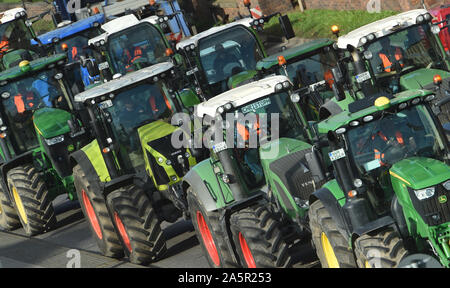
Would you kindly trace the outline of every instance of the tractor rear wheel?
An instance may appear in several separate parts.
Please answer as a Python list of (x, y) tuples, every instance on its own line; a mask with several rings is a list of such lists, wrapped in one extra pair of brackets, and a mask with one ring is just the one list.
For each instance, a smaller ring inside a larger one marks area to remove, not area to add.
[(400, 236), (393, 228), (389, 228), (382, 231), (359, 237), (355, 242), (355, 251), (358, 267), (363, 268), (393, 268), (397, 267), (402, 259), (408, 255), (408, 253)]
[(316, 249), (317, 255), (321, 263), (323, 268), (355, 268), (357, 267), (353, 251), (349, 247), (348, 242), (339, 231), (336, 224), (323, 204), (319, 199), (310, 206), (309, 215), (313, 243)]
[(16, 210), (15, 209), (13, 204), (8, 198), (7, 192), (0, 188), (0, 228), (7, 231), (11, 231), (16, 229), (20, 227), (21, 225), (19, 217)]
[(130, 262), (140, 265), (147, 265), (161, 258), (167, 250), (166, 245), (166, 240), (161, 226), (161, 222), (157, 215), (147, 194), (140, 188), (134, 185), (130, 185), (119, 189), (107, 195), (107, 202), (112, 212), (115, 223), (123, 244), (124, 248), (129, 256)]
[(234, 261), (231, 252), (228, 248), (225, 237), (226, 235), (222, 230), (220, 225), (219, 214), (218, 212), (208, 212), (198, 200), (195, 192), (190, 186), (187, 191), (187, 198), (189, 210), (197, 238), (210, 266), (214, 268), (234, 268), (239, 267), (239, 264)]
[(12, 194), (19, 217), (26, 234), (29, 236), (33, 236), (44, 232), (52, 227), (56, 222), (56, 218), (48, 190), (41, 173), (39, 173), (31, 164), (27, 164), (11, 169), (7, 174), (7, 178), (8, 186)]
[(118, 236), (116, 232), (107, 208), (105, 198), (97, 193), (95, 193), (80, 165), (76, 165), (73, 170), (74, 183), (79, 201), (84, 215), (90, 224), (89, 226), (99, 248), (101, 253), (105, 256), (113, 258), (121, 258), (124, 256), (124, 252)]
[(272, 212), (263, 204), (259, 204), (254, 206), (246, 208), (233, 214), (230, 221), (233, 240), (239, 254), (242, 265), (247, 268), (288, 268), (292, 266), (291, 256), (289, 252), (289, 245), (286, 241), (282, 229), (282, 224)]

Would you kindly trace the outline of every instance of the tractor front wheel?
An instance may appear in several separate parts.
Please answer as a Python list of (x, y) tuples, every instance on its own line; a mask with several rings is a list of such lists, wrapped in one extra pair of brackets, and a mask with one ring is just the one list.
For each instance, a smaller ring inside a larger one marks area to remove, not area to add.
[(401, 260), (408, 255), (408, 253), (400, 236), (393, 228), (389, 228), (384, 230), (359, 237), (355, 242), (355, 251), (358, 267), (363, 268), (393, 268), (397, 267)]
[(195, 230), (197, 238), (210, 266), (214, 268), (235, 268), (240, 266), (233, 260), (232, 253), (228, 248), (225, 237), (225, 234), (221, 228), (218, 212), (207, 212), (205, 208), (199, 202), (193, 189), (190, 186), (187, 191), (187, 199), (190, 213)]
[(312, 235), (313, 243), (316, 249), (317, 255), (321, 263), (323, 268), (355, 268), (357, 267), (354, 255), (352, 250), (349, 246), (347, 241), (338, 230), (337, 225), (321, 201), (319, 199), (310, 206), (309, 214), (310, 224)]
[(118, 236), (116, 232), (107, 208), (105, 198), (94, 191), (84, 172), (80, 166), (76, 165), (73, 170), (74, 183), (79, 201), (84, 215), (90, 224), (89, 226), (96, 241), (101, 253), (105, 256), (113, 258), (121, 258), (124, 256), (124, 252)]
[(257, 205), (246, 208), (237, 212), (231, 216), (231, 230), (233, 235), (233, 239), (243, 266), (249, 268), (288, 268), (292, 266), (291, 256), (289, 252), (289, 245), (286, 241), (282, 230), (281, 223), (273, 213), (271, 213), (265, 204), (257, 204)]
[(29, 164), (11, 169), (7, 174), (7, 178), (8, 186), (10, 190), (21, 222), (26, 234), (29, 236), (33, 236), (44, 232), (52, 227), (56, 222), (56, 218), (48, 190), (41, 173), (39, 173), (32, 165)]
[(11, 231), (16, 229), (20, 227), (21, 225), (19, 217), (16, 210), (15, 209), (13, 204), (8, 198), (7, 192), (0, 188), (0, 228), (7, 231)]
[(147, 265), (161, 258), (167, 250), (165, 237), (161, 228), (161, 222), (158, 217), (147, 194), (140, 188), (134, 185), (130, 185), (119, 189), (111, 193), (107, 197), (107, 202), (113, 214), (113, 218), (122, 241), (123, 245), (127, 252), (130, 262), (140, 265)]

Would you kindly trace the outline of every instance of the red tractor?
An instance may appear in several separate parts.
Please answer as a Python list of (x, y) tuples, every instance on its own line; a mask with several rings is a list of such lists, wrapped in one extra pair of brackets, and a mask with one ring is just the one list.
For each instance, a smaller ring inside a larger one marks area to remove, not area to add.
[[(438, 27), (442, 28), (450, 24), (450, 4), (446, 4), (435, 8), (429, 10), (429, 11), (433, 16), (435, 18), (432, 23), (442, 23), (438, 25), (440, 26)], [(444, 47), (447, 54), (450, 54), (450, 30), (448, 29), (442, 29), (439, 35)]]

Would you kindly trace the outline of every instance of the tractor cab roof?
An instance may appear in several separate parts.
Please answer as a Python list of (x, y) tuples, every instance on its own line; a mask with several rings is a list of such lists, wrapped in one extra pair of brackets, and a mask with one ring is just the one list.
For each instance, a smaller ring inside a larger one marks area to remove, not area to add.
[(251, 27), (254, 20), (253, 18), (244, 18), (231, 23), (211, 28), (194, 36), (179, 42), (176, 47), (178, 49), (176, 50), (185, 49), (185, 47), (190, 47), (193, 43), (193, 45), (197, 46), (200, 40), (215, 34), (237, 26), (242, 25), (246, 27)]
[[(375, 117), (370, 117), (381, 111), (396, 107), (401, 110), (400, 105), (403, 104), (403, 109), (412, 105), (418, 105), (424, 101), (433, 100), (427, 96), (435, 95), (431, 91), (425, 90), (409, 90), (398, 94), (393, 97), (384, 96), (367, 98), (360, 100), (360, 104), (355, 102), (361, 109), (353, 109), (353, 111), (344, 111), (321, 122), (318, 125), (320, 133), (328, 133), (328, 131), (335, 131), (340, 128), (344, 128), (349, 126), (353, 127), (351, 123), (358, 120), (358, 124), (372, 121)], [(421, 99), (417, 100), (414, 99)]]
[(0, 13), (0, 24), (4, 24), (15, 20), (22, 17), (26, 16), (26, 12), (24, 8), (14, 8)]
[(207, 115), (215, 118), (218, 108), (230, 103), (235, 107), (240, 107), (246, 104), (267, 96), (276, 92), (274, 87), (278, 84), (291, 81), (285, 76), (271, 76), (255, 82), (250, 83), (228, 91), (200, 104), (196, 108), (196, 116), (202, 118)]
[(155, 77), (159, 77), (159, 75), (167, 72), (173, 69), (174, 65), (168, 62), (164, 62), (145, 68), (139, 70), (125, 75), (121, 77), (108, 82), (97, 86), (75, 96), (75, 102), (79, 102), (83, 103), (89, 100), (108, 95), (120, 89), (134, 85), (137, 83), (150, 79), (155, 82), (158, 81)]
[[(13, 81), (17, 78), (25, 77), (31, 73), (54, 67), (57, 65), (65, 65), (67, 58), (66, 54), (57, 54), (51, 56), (40, 58), (32, 61), (28, 61), (24, 60), (20, 64), (16, 66), (6, 70), (0, 73), (0, 85), (6, 85), (8, 81)], [(27, 66), (27, 69), (24, 69), (24, 66)]]
[[(104, 14), (97, 14), (90, 17), (78, 21), (69, 25), (54, 30), (44, 34), (38, 36), (39, 40), (44, 44), (50, 44), (58, 39), (58, 41), (94, 27), (97, 27), (105, 22)], [(37, 45), (37, 43), (34, 39), (30, 42), (34, 45)]]
[(133, 14), (129, 14), (115, 19), (108, 22), (102, 25), (101, 28), (104, 32), (104, 33), (96, 37), (89, 40), (87, 45), (93, 45), (97, 42), (102, 40), (107, 41), (109, 36), (113, 34), (117, 33), (129, 28), (137, 25), (141, 23), (149, 23), (156, 26), (159, 22), (160, 16), (151, 16), (147, 18), (140, 20)]
[(257, 66), (257, 70), (267, 69), (266, 70), (278, 65), (278, 57), (283, 55), (289, 64), (290, 60), (296, 61), (296, 58), (302, 57), (304, 55), (314, 51), (334, 44), (335, 42), (330, 39), (317, 39), (301, 45), (299, 45), (294, 47), (270, 56), (258, 62)]
[(348, 45), (358, 48), (364, 45), (360, 43), (361, 38), (365, 37), (371, 34), (375, 34), (376, 38), (380, 38), (391, 34), (395, 32), (399, 29), (406, 28), (417, 24), (417, 18), (421, 15), (427, 14), (429, 12), (424, 9), (416, 9), (386, 18), (366, 25), (359, 28), (345, 35), (338, 38), (337, 44), (340, 49), (347, 49)]

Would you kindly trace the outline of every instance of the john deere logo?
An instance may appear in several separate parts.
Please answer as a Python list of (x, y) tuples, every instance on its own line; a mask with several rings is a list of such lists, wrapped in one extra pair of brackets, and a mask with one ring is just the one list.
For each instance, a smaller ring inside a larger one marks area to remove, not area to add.
[(441, 204), (443, 204), (447, 203), (447, 198), (444, 194), (443, 196), (440, 196), (439, 199), (438, 199)]

